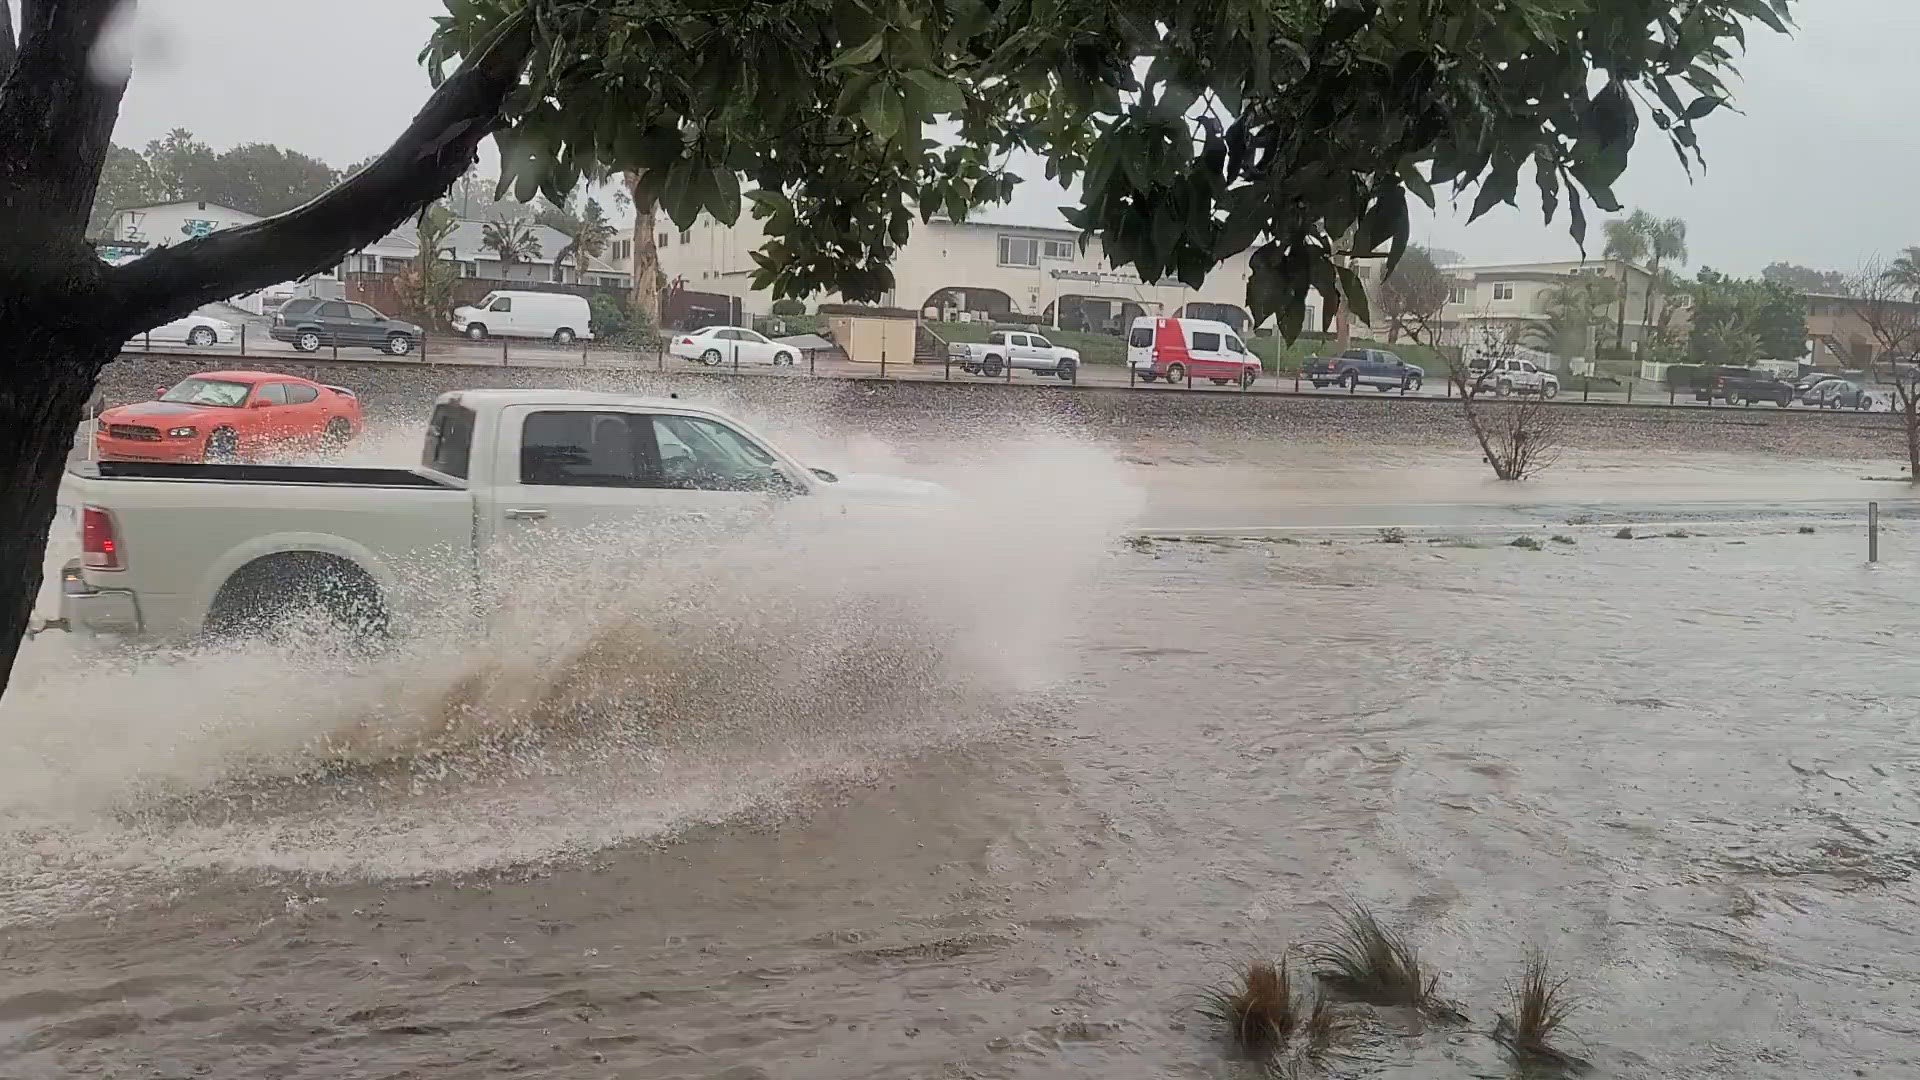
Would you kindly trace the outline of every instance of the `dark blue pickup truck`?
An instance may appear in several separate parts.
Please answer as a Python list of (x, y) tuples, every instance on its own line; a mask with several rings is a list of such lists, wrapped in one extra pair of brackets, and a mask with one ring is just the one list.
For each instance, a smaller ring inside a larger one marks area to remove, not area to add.
[(1303, 364), (1302, 373), (1317, 389), (1336, 384), (1352, 390), (1362, 385), (1372, 386), (1383, 392), (1394, 390), (1419, 391), (1425, 372), (1421, 367), (1406, 362), (1391, 351), (1368, 348), (1347, 349), (1333, 357), (1309, 357)]

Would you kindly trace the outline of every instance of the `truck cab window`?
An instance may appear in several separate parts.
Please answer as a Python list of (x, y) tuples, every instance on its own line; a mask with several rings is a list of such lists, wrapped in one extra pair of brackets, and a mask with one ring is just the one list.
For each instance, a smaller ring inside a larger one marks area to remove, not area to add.
[(422, 462), (424, 468), (462, 479), (468, 478), (471, 446), (474, 429), (474, 412), (459, 405), (442, 404), (435, 407), (428, 426)]
[(658, 471), (653, 465), (653, 445), (644, 416), (619, 412), (553, 411), (529, 414), (522, 427), (520, 481), (525, 485), (554, 486), (658, 487)]
[(702, 490), (751, 491), (791, 489), (793, 485), (769, 453), (726, 425), (695, 417), (662, 415), (653, 417), (653, 432), (658, 450), (663, 487)]
[(1136, 348), (1143, 348), (1150, 347), (1153, 343), (1153, 331), (1147, 327), (1136, 327), (1131, 330), (1129, 338), (1129, 346)]

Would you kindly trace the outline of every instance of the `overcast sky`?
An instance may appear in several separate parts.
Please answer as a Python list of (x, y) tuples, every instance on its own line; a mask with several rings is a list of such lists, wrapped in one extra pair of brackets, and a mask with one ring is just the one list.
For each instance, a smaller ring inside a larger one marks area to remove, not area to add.
[[(1827, 269), (1855, 269), (1865, 255), (1920, 243), (1920, 213), (1912, 194), (1920, 168), (1920, 146), (1908, 122), (1920, 77), (1911, 60), (1913, 42), (1920, 39), (1920, 3), (1915, 0), (1813, 0), (1797, 4), (1800, 28), (1790, 40), (1756, 28), (1736, 94), (1741, 113), (1720, 112), (1700, 126), (1710, 171), (1690, 183), (1661, 135), (1649, 123), (1617, 194), (1630, 206), (1687, 220), (1694, 262), (1750, 274), (1777, 258)], [(133, 83), (122, 111), (116, 141), (138, 147), (180, 125), (218, 148), (245, 141), (274, 142), (344, 166), (380, 151), (402, 128), (429, 91), (416, 57), (443, 5), (437, 0), (358, 0), (335, 9), (273, 0), (141, 0)], [(1537, 206), (1523, 201), (1522, 210), (1500, 209), (1467, 228), (1463, 211), (1416, 222), (1417, 239), (1460, 252), (1473, 262), (1577, 257), (1563, 220), (1543, 229)], [(1053, 225), (1062, 193), (1036, 175), (1000, 217)]]

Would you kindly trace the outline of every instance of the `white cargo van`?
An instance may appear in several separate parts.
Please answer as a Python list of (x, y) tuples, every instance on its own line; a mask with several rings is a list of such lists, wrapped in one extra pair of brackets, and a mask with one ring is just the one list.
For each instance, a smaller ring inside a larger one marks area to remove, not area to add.
[(586, 298), (568, 293), (498, 290), (487, 294), (478, 304), (456, 308), (452, 320), (453, 328), (474, 340), (484, 340), (490, 336), (550, 339), (563, 346), (578, 340), (591, 340), (590, 308)]

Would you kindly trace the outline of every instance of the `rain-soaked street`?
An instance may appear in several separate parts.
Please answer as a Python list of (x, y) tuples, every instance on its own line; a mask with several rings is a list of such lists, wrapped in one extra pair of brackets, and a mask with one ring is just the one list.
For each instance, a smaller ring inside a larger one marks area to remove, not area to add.
[[(1603, 1075), (1642, 1078), (1900, 1076), (1920, 1071), (1920, 953), (1911, 930), (1920, 847), (1920, 757), (1912, 749), (1915, 548), (1905, 486), (1869, 480), (1886, 462), (1596, 450), (1522, 487), (1496, 485), (1460, 450), (1385, 446), (1336, 452), (1296, 442), (1015, 430), (968, 442), (817, 436), (823, 464), (883, 465), (946, 482), (967, 499), (963, 518), (903, 525), (898, 535), (750, 537), (701, 553), (621, 555), (578, 584), (541, 578), (520, 621), (484, 642), (426, 642), (368, 669), (320, 654), (95, 655), (49, 635), (32, 643), (0, 725), (0, 1076), (844, 1078), (1247, 1076), (1194, 1006), (1235, 960), (1315, 938), (1346, 898), (1367, 902), (1418, 942), (1464, 1024), (1360, 1008), (1325, 1069), (1330, 1075), (1507, 1076), (1490, 1030), (1527, 945), (1546, 946), (1583, 1001), (1569, 1043)], [(1886, 505), (1881, 565), (1864, 565), (1866, 500)]]

